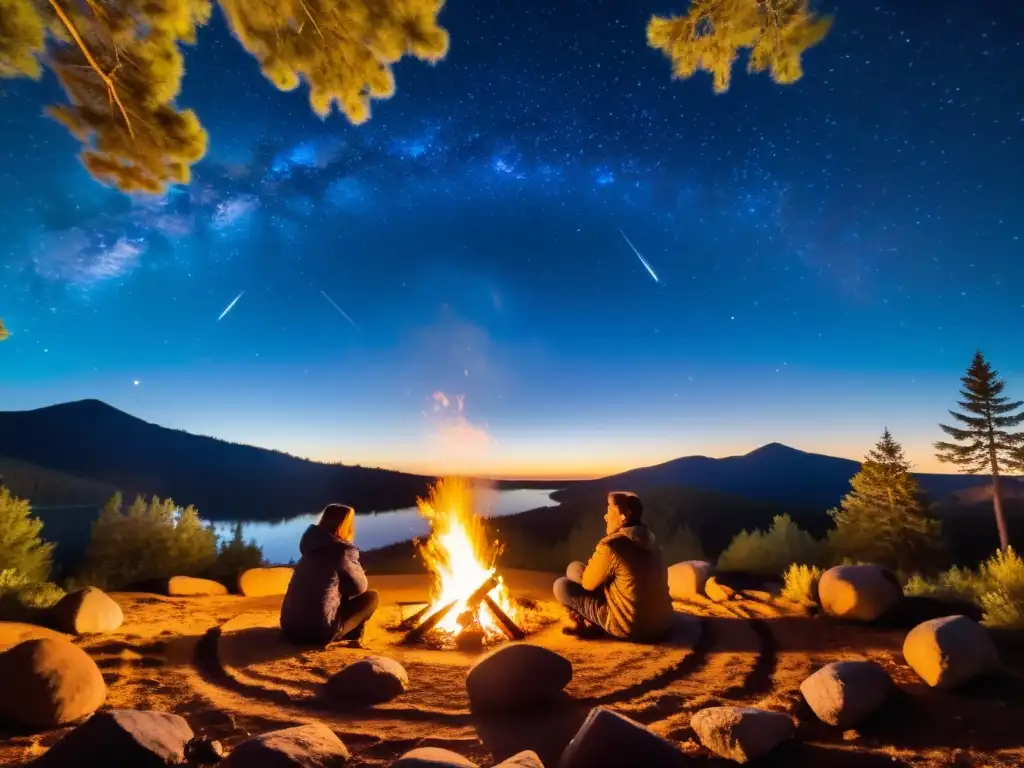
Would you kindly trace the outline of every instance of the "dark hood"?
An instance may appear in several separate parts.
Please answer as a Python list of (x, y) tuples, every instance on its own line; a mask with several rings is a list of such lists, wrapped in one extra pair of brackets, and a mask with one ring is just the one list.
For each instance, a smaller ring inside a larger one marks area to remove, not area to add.
[(658, 545), (655, 537), (652, 531), (646, 526), (641, 523), (636, 525), (624, 527), (615, 533), (605, 538), (605, 542), (617, 538), (627, 538), (638, 547), (644, 550), (651, 551), (657, 549)]
[(339, 539), (316, 525), (310, 525), (301, 538), (299, 547), (301, 555), (306, 555), (330, 549), (359, 551), (353, 544)]

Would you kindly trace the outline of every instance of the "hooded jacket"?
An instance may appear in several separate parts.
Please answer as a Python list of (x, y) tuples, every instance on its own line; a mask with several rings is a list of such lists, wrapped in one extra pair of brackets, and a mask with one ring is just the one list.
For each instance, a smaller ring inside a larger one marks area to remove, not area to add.
[(589, 591), (603, 591), (608, 605), (605, 632), (619, 638), (641, 641), (660, 639), (669, 629), (673, 610), (668, 588), (667, 571), (662, 553), (652, 532), (643, 524), (625, 527), (601, 540), (585, 568), (582, 578), (582, 586)]
[(295, 642), (328, 643), (343, 620), (340, 611), (344, 601), (367, 591), (368, 581), (359, 560), (359, 549), (352, 544), (339, 539), (316, 525), (311, 525), (303, 535), (300, 544), (300, 558), (283, 600), (280, 620), (282, 630), (287, 637)]

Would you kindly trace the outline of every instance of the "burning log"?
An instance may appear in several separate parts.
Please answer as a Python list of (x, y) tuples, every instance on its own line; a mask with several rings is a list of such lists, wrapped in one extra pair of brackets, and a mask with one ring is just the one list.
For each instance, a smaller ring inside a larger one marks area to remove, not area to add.
[(484, 602), (489, 609), (498, 621), (502, 629), (510, 640), (516, 641), (525, 639), (525, 632), (517, 625), (512, 620), (489, 595), (485, 595)]
[[(459, 617), (460, 626), (466, 627), (472, 623), (475, 619), (481, 603), (487, 598), (489, 592), (497, 586), (497, 581), (493, 575), (489, 575), (487, 579), (472, 594), (467, 600), (465, 609)], [(438, 624), (442, 621), (455, 606), (458, 601), (453, 601), (432, 614), (419, 625), (408, 632), (402, 640), (402, 644), (413, 644), (420, 641)]]
[(447, 616), (450, 611), (457, 605), (458, 601), (452, 601), (432, 614), (421, 624), (414, 628), (405, 635), (401, 644), (413, 644), (421, 641), (426, 634), (430, 631)]
[(427, 613), (430, 610), (431, 604), (429, 603), (422, 608), (406, 618), (399, 623), (399, 629), (408, 630), (416, 626)]

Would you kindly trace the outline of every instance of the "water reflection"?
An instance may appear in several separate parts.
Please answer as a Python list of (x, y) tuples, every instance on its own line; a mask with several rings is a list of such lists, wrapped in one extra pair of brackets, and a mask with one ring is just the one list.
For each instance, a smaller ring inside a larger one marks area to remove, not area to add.
[[(363, 550), (371, 550), (426, 535), (430, 528), (415, 507), (399, 509), (358, 516), (356, 524), (356, 544)], [(263, 548), (265, 558), (272, 563), (285, 563), (299, 558), (298, 543), (305, 529), (319, 518), (318, 514), (298, 516), (281, 522), (242, 522), (246, 541), (253, 539)], [(519, 513), (527, 510), (557, 505), (550, 497), (553, 490), (526, 489), (502, 491), (483, 489), (478, 492), (481, 514), (488, 517), (500, 517)], [(223, 539), (232, 535), (235, 522), (214, 523), (218, 535)]]

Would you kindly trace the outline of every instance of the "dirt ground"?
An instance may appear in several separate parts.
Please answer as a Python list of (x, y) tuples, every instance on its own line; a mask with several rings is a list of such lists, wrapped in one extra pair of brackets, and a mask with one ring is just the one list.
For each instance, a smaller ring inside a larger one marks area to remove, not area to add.
[[(125, 623), (116, 634), (75, 638), (98, 663), (109, 686), (107, 706), (121, 708), (150, 708), (182, 714), (198, 734), (221, 740), (228, 749), (249, 735), (314, 719), (325, 721), (351, 749), (355, 766), (387, 766), (399, 755), (418, 746), (445, 746), (487, 767), (522, 749), (535, 749), (548, 766), (556, 766), (562, 750), (592, 706), (606, 705), (649, 726), (707, 765), (726, 765), (701, 748), (689, 726), (690, 715), (704, 707), (722, 704), (756, 706), (791, 713), (798, 722), (797, 740), (760, 764), (768, 766), (850, 768), (882, 766), (1024, 766), (1024, 653), (1005, 649), (1006, 674), (968, 690), (945, 694), (928, 689), (903, 662), (900, 650), (906, 629), (882, 629), (841, 624), (757, 592), (721, 605), (708, 602), (677, 604), (678, 626), (671, 642), (654, 647), (607, 641), (580, 641), (562, 634), (556, 621), (528, 638), (570, 658), (575, 670), (565, 698), (550, 710), (521, 716), (483, 717), (470, 713), (463, 680), (476, 654), (398, 647), (399, 602), (425, 601), (428, 582), (421, 576), (377, 576), (372, 585), (381, 593), (382, 607), (366, 633), (367, 650), (334, 647), (316, 652), (284, 644), (276, 627), (280, 598), (171, 598), (138, 594), (113, 594), (125, 611)], [(819, 723), (801, 701), (798, 688), (804, 677), (830, 661), (871, 658), (887, 669), (901, 689), (887, 709), (854, 731), (844, 732)], [(409, 670), (410, 690), (389, 704), (362, 711), (335, 711), (318, 696), (327, 676), (370, 652), (397, 658)], [(40, 754), (61, 735), (60, 731), (35, 736), (0, 735), (0, 764), (21, 764)], [(557, 616), (549, 597), (553, 575), (511, 571), (505, 576), (515, 596), (539, 601), (540, 615)], [(0, 625), (0, 649), (8, 647), (35, 630), (24, 625)]]

